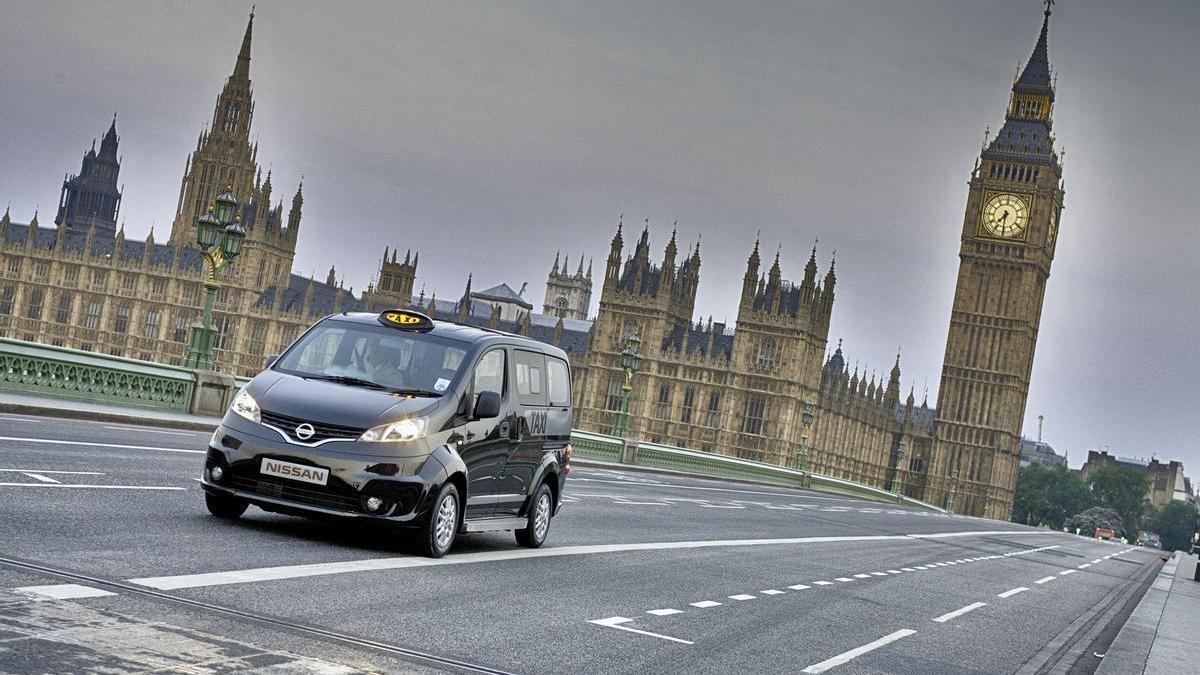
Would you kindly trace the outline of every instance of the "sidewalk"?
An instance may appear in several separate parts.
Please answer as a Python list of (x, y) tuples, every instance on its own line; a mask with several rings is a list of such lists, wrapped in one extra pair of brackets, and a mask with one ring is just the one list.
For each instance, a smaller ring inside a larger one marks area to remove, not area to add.
[(214, 417), (113, 405), (46, 397), (8, 391), (0, 391), (0, 413), (22, 414), (102, 421), (203, 431), (214, 431), (220, 418)]
[(1122, 675), (1130, 673), (1175, 673), (1196, 672), (1200, 665), (1200, 643), (1196, 639), (1200, 617), (1200, 581), (1193, 580), (1197, 564), (1197, 557), (1176, 552), (1163, 568), (1111, 645), (1097, 672), (1098, 675)]

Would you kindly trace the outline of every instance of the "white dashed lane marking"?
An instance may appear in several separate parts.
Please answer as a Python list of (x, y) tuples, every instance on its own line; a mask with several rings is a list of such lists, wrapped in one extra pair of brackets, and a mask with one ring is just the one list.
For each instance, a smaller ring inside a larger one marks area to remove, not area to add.
[(701, 601), (699, 602), (690, 603), (691, 606), (699, 608), (708, 608), (712, 607), (721, 606), (723, 603), (712, 601)]
[(683, 613), (682, 610), (675, 609), (669, 608), (662, 609), (650, 610), (646, 613), (653, 615), (658, 616), (666, 616)]
[(826, 660), (810, 666), (804, 669), (802, 673), (816, 674), (823, 673), (835, 667), (846, 663), (860, 656), (903, 638), (915, 634), (916, 631), (909, 629), (901, 629), (870, 643), (843, 653)]
[(756, 596), (748, 594), (740, 594), (728, 596), (729, 599), (733, 600), (742, 601), (751, 600), (756, 598)]
[(1001, 593), (996, 596), (1002, 598), (1007, 598), (1029, 590), (1027, 587), (1018, 587)]
[(980, 602), (976, 602), (934, 618), (933, 621), (939, 623), (944, 623), (958, 617), (966, 614), (982, 607), (986, 606), (987, 603)]
[(1058, 578), (1054, 576), (1048, 576), (1043, 578), (1036, 581), (1035, 583), (1040, 585), (1055, 581)]
[(92, 587), (74, 584), (58, 584), (54, 585), (31, 586), (14, 588), (13, 590), (27, 595), (55, 599), (76, 599), (111, 596), (116, 594), (111, 592)]

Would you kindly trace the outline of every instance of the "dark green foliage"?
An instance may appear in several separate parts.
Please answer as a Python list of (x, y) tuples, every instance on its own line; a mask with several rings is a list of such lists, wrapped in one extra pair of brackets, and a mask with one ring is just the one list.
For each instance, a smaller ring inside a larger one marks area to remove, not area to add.
[(1149, 478), (1146, 473), (1136, 468), (1115, 466), (1104, 466), (1091, 473), (1089, 481), (1096, 502), (1114, 510), (1121, 516), (1127, 533), (1134, 535), (1138, 530), (1138, 518), (1143, 513), (1146, 494), (1149, 487)]
[(1020, 470), (1014, 500), (1013, 521), (1036, 526), (1047, 525), (1060, 530), (1066, 519), (1093, 505), (1093, 498), (1086, 485), (1077, 475), (1062, 467), (1049, 468), (1036, 462)]
[(1159, 534), (1162, 545), (1165, 550), (1180, 550), (1187, 551), (1198, 524), (1198, 514), (1195, 506), (1181, 501), (1172, 501), (1154, 512), (1150, 520), (1150, 527)]

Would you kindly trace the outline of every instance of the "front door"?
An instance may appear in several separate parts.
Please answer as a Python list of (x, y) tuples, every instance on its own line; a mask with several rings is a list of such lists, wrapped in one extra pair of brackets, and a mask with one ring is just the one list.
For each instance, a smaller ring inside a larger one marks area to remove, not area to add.
[(513, 440), (501, 478), (497, 484), (497, 515), (517, 515), (532, 490), (531, 483), (542, 460), (547, 430), (548, 402), (546, 360), (544, 354), (522, 350), (513, 350), (512, 355), (516, 410), (513, 429)]
[(507, 358), (504, 348), (495, 348), (485, 353), (475, 364), (468, 401), (468, 415), (472, 415), (476, 398), (481, 391), (494, 391), (501, 394), (502, 402), (500, 415), (493, 418), (470, 421), (462, 426), (463, 437), (459, 452), (467, 468), (468, 492), (466, 496), (465, 517), (470, 518), (486, 517), (494, 514), (498, 482), (511, 446), (511, 425), (512, 407), (507, 389)]

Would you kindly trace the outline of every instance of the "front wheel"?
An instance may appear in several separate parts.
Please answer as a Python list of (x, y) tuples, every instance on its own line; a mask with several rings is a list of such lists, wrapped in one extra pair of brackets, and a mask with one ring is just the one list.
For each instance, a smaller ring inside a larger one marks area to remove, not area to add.
[(527, 527), (516, 531), (516, 539), (519, 545), (531, 548), (538, 548), (547, 540), (553, 506), (553, 496), (548, 486), (543, 483), (535, 492), (527, 516)]
[(437, 493), (429, 519), (421, 534), (420, 545), (421, 552), (432, 558), (440, 558), (452, 547), (458, 527), (459, 497), (456, 487), (451, 483), (445, 483)]
[(206, 493), (205, 498), (206, 506), (211, 515), (228, 520), (235, 520), (241, 516), (246, 510), (249, 504), (246, 500), (234, 497), (226, 496), (210, 493)]

